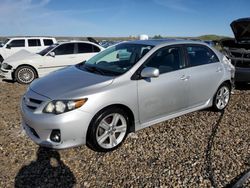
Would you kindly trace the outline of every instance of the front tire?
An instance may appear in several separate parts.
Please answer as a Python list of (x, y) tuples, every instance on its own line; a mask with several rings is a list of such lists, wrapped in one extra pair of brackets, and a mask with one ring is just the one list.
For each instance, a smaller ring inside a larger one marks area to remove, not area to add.
[(213, 102), (213, 109), (216, 111), (223, 111), (226, 107), (228, 104), (230, 99), (231, 89), (230, 85), (227, 83), (225, 83), (221, 85), (218, 89), (214, 97)]
[(37, 75), (36, 72), (33, 67), (27, 66), (21, 66), (17, 68), (14, 74), (14, 76), (17, 82), (21, 84), (28, 84), (32, 82), (36, 77), (37, 79)]
[(93, 119), (89, 127), (88, 133), (87, 136), (87, 146), (91, 149), (95, 151), (102, 152), (108, 152), (114, 150), (120, 146), (123, 142), (127, 136), (129, 129), (129, 119), (127, 115), (122, 109), (116, 108), (109, 108), (97, 114)]
[(0, 55), (0, 64), (4, 61), (4, 57), (3, 59), (2, 55)]

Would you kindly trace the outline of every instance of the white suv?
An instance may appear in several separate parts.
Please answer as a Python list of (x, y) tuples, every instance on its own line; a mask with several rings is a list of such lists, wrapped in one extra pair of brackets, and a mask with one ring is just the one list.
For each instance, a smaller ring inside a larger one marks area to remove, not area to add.
[(19, 51), (23, 49), (33, 53), (36, 53), (57, 42), (55, 38), (43, 37), (19, 37), (17, 38), (9, 38), (4, 41), (5, 42), (0, 45), (0, 63), (5, 59), (10, 56)]

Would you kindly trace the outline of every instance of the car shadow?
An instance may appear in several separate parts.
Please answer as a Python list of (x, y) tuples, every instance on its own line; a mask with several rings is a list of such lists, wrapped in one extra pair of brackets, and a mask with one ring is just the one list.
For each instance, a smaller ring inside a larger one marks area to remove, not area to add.
[[(205, 170), (207, 178), (210, 180), (212, 187), (217, 188), (218, 186), (215, 175), (213, 165), (213, 157), (212, 152), (215, 138), (219, 128), (221, 120), (223, 119), (224, 111), (222, 111), (218, 119), (214, 125), (213, 125), (211, 133), (208, 140), (207, 146), (205, 152)], [(250, 169), (248, 169), (240, 174), (228, 183), (225, 187), (226, 188), (241, 188), (246, 181), (250, 178)]]
[(15, 81), (11, 80), (9, 80), (1, 79), (2, 82), (11, 83), (15, 83)]
[(75, 176), (74, 175), (70, 169), (70, 168), (66, 166), (60, 158), (60, 154), (56, 151), (51, 149), (40, 147), (39, 148), (37, 152), (37, 157), (36, 161), (32, 161), (29, 165), (25, 166), (22, 167), (15, 178), (15, 186), (16, 188), (35, 187), (65, 187), (69, 188), (74, 186), (76, 182)]
[(213, 125), (211, 133), (209, 137), (207, 146), (205, 152), (205, 160), (206, 170), (206, 174), (211, 183), (212, 186), (214, 187), (218, 187), (216, 181), (214, 172), (213, 167), (212, 148), (213, 150), (214, 140), (216, 135), (218, 131), (219, 126), (224, 114), (224, 111), (222, 111), (218, 119), (214, 125)]

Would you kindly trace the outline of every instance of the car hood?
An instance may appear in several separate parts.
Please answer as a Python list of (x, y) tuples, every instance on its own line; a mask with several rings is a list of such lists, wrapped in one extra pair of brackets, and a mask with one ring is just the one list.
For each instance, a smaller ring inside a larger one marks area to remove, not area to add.
[(235, 39), (239, 42), (250, 42), (250, 18), (243, 18), (236, 20), (231, 23), (230, 25), (234, 33), (235, 37)]
[(46, 76), (42, 78), (36, 80), (30, 85), (30, 89), (39, 94), (49, 98), (53, 100), (58, 99), (69, 99), (81, 97), (84, 95), (87, 95), (97, 91), (97, 90), (107, 86), (112, 83), (113, 77), (104, 76), (84, 71), (79, 69), (75, 66), (71, 66), (66, 68), (53, 72)]
[(22, 60), (35, 58), (40, 57), (40, 55), (32, 53), (26, 50), (20, 50), (20, 51), (14, 54), (7, 58), (6, 59), (5, 61), (7, 62), (18, 61)]

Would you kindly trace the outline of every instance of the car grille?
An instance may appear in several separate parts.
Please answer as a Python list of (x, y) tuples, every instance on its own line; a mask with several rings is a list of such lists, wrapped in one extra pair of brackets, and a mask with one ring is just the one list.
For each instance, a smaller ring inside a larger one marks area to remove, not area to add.
[(23, 98), (24, 102), (24, 103), (29, 109), (34, 111), (35, 110), (40, 106), (43, 101), (41, 100), (36, 99), (32, 98), (29, 98), (24, 96)]

